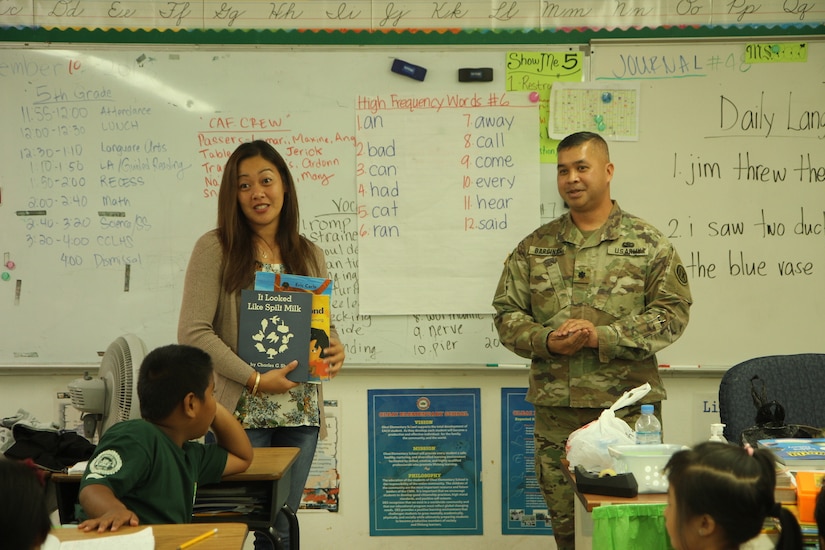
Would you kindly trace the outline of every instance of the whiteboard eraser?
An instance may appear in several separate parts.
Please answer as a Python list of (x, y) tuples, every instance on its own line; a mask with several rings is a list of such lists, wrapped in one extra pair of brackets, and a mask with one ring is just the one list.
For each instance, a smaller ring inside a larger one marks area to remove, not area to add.
[(458, 78), (459, 82), (491, 82), (493, 79), (493, 68), (462, 68), (458, 70)]
[(395, 73), (403, 75), (419, 81), (424, 81), (426, 75), (427, 69), (404, 61), (399, 59), (394, 59), (391, 69)]

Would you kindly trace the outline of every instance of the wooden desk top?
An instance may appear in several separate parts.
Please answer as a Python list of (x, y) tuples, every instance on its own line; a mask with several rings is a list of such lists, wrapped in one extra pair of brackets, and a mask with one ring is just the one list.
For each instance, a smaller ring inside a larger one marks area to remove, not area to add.
[(590, 512), (597, 506), (611, 504), (662, 504), (667, 502), (667, 493), (642, 493), (633, 498), (593, 494), (580, 492), (576, 483), (574, 472), (570, 471), (568, 460), (562, 460), (563, 467), (562, 470), (566, 479), (571, 485), (575, 493), (587, 511)]
[(49, 533), (62, 542), (85, 540), (97, 540), (101, 538), (135, 533), (148, 527), (152, 528), (155, 545), (155, 550), (176, 550), (178, 546), (214, 528), (219, 529), (216, 534), (192, 546), (192, 550), (242, 550), (248, 531), (247, 525), (242, 523), (197, 523), (193, 524), (157, 525), (147, 525), (122, 527), (118, 531), (102, 533), (81, 531), (74, 526), (53, 528)]
[(268, 448), (255, 448), (253, 460), (250, 466), (245, 472), (224, 477), (222, 481), (272, 480), (280, 479), (291, 466), (300, 453), (300, 449), (296, 447), (270, 447)]
[[(300, 451), (298, 447), (273, 447), (271, 448), (255, 448), (252, 464), (245, 472), (224, 477), (221, 481), (276, 480), (280, 479), (296, 459)], [(50, 476), (54, 482), (79, 482), (83, 474), (54, 473)]]

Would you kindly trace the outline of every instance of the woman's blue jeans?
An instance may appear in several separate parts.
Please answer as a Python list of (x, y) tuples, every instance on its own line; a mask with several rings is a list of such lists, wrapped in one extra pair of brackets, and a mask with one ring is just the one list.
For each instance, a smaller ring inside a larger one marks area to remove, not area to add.
[[(253, 447), (297, 447), (301, 449), (299, 454), (292, 466), (289, 493), (287, 504), (293, 511), (297, 513), (314, 456), (317, 444), (319, 432), (319, 426), (300, 426), (298, 427), (263, 428), (246, 430)], [(283, 548), (289, 550), (290, 544), (288, 521), (284, 515), (279, 513), (276, 519), (275, 526)], [(255, 550), (265, 550), (272, 547), (267, 537), (255, 534)]]

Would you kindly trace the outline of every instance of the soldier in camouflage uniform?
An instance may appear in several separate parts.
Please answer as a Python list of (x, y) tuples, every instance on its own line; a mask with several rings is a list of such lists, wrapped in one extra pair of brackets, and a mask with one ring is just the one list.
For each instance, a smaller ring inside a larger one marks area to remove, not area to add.
[[(532, 359), (527, 400), (535, 405), (535, 437), (536, 471), (550, 514), (559, 550), (574, 549), (573, 490), (562, 476), (561, 463), (568, 434), (593, 420), (626, 391), (647, 382), (653, 387), (641, 402), (652, 403), (661, 419), (661, 402), (666, 396), (654, 354), (679, 338), (688, 323), (691, 298), (686, 271), (674, 247), (661, 232), (641, 219), (621, 210), (611, 198), (609, 185), (614, 173), (606, 142), (597, 134), (583, 132), (567, 136), (558, 146), (558, 190), (570, 211), (541, 227), (521, 241), (507, 259), (494, 297), (495, 321), (501, 343), (520, 356)], [(640, 413), (640, 403), (616, 412), (632, 426)]]

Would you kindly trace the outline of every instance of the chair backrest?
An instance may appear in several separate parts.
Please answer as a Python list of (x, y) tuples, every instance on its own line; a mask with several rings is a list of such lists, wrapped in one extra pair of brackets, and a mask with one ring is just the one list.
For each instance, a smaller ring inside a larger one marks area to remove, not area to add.
[(724, 374), (719, 387), (720, 421), (725, 424), (724, 435), (728, 442), (742, 444), (741, 432), (756, 424), (757, 409), (751, 393), (753, 376), (758, 376), (761, 381), (758, 387), (764, 383), (765, 393), (768, 401), (776, 400), (785, 408), (785, 423), (807, 425), (821, 428), (825, 427), (825, 354), (808, 353), (791, 355), (777, 355), (753, 358), (733, 366)]

